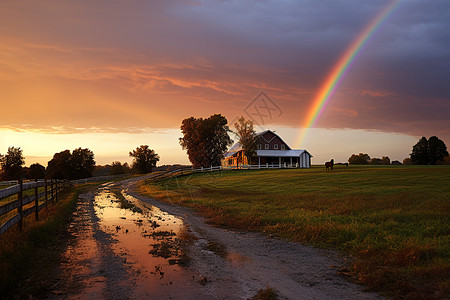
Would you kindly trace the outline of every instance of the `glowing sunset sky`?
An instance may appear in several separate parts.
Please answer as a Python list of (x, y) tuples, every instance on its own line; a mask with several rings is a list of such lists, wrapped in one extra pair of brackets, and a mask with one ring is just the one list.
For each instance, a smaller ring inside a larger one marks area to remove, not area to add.
[(329, 72), (361, 32), (391, 1), (310, 0), (274, 1), (121, 1), (117, 0), (99, 1), (4, 1), (0, 5), (0, 153), (6, 153), (8, 146), (22, 147), (28, 164), (39, 162), (46, 166), (53, 153), (85, 146), (94, 151), (98, 165), (116, 160), (129, 161), (128, 152), (140, 145), (147, 144), (161, 155), (161, 164), (188, 163), (187, 156), (178, 143), (181, 120), (189, 116), (204, 117), (220, 112), (231, 121), (252, 110), (252, 100), (263, 90), (280, 110), (259, 123), (258, 129), (269, 128), (278, 132), (292, 147), (308, 149), (313, 155), (313, 163), (321, 163), (326, 160), (346, 161), (352, 153), (364, 152), (373, 157), (389, 156), (393, 160), (406, 158), (419, 137), (437, 135), (450, 147), (450, 4), (448, 0), (404, 0), (400, 2), (363, 49), (306, 137), (300, 144), (296, 144), (309, 110)]

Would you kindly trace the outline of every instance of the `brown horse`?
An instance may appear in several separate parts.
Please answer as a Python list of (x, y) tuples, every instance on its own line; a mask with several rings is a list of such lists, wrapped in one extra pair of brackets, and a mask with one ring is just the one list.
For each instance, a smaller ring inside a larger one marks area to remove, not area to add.
[(330, 170), (329, 169), (333, 170), (334, 163), (334, 159), (331, 159), (331, 161), (325, 163), (326, 171)]

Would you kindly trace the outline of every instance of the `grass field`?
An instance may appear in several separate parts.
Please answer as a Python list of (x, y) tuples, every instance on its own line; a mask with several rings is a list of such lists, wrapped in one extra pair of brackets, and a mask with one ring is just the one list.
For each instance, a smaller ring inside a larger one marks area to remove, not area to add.
[(310, 169), (256, 170), (228, 171), (188, 175), (156, 183), (147, 182), (139, 187), (142, 193), (162, 200), (193, 207), (205, 215), (216, 225), (263, 232), (325, 248), (337, 249), (352, 257), (350, 269), (352, 277), (372, 289), (386, 293), (397, 298), (436, 298), (449, 296), (450, 289), (450, 166), (337, 166), (333, 172), (325, 172), (324, 167), (314, 167)]
[(53, 205), (49, 205), (40, 212), (39, 216), (40, 220), (35, 222), (33, 214), (25, 218), (23, 231), (20, 233), (16, 226), (12, 228), (0, 237), (0, 299), (18, 299), (33, 298), (30, 295), (40, 298), (42, 292), (48, 293), (48, 283), (54, 279), (58, 261), (62, 252), (63, 247), (67, 238), (66, 233), (66, 226), (70, 220), (73, 212), (76, 206), (78, 195), (93, 187), (95, 187), (99, 184), (85, 184), (63, 193), (59, 201)]

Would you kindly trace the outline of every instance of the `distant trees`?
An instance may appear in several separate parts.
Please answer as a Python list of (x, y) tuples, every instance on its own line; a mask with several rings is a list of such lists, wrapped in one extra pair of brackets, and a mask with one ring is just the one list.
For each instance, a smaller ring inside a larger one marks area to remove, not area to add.
[(206, 119), (202, 118), (197, 118), (191, 117), (183, 120), (180, 128), (184, 136), (178, 140), (183, 150), (187, 150), (188, 157), (195, 168), (221, 165), (220, 164), (227, 147), (231, 145), (232, 141), (228, 134), (230, 131), (227, 125), (227, 119), (220, 114), (215, 114)]
[(110, 167), (110, 174), (113, 175), (119, 175), (127, 173), (127, 168), (129, 168), (127, 163), (124, 163), (122, 166), (121, 162), (117, 161), (116, 161), (112, 163)]
[(70, 150), (66, 150), (58, 153), (55, 153), (52, 159), (48, 162), (47, 171), (47, 176), (51, 178), (64, 179), (78, 179), (91, 177), (95, 167), (94, 153), (88, 149), (76, 148), (71, 154)]
[(0, 157), (1, 170), (2, 170), (1, 176), (3, 180), (11, 180), (20, 179), (22, 176), (22, 166), (26, 163), (23, 155), (23, 151), (18, 147), (9, 147), (6, 155)]
[(405, 158), (403, 161), (403, 165), (412, 165), (413, 164), (411, 158)]
[(411, 160), (414, 164), (427, 165), (435, 165), (438, 161), (443, 161), (445, 157), (449, 155), (447, 148), (444, 142), (437, 137), (432, 135), (428, 140), (423, 136), (413, 147), (412, 152), (410, 155)]
[(46, 172), (46, 170), (44, 166), (38, 163), (35, 163), (31, 165), (30, 166), (27, 170), (27, 178), (30, 179), (41, 179), (45, 178)]
[(253, 121), (249, 120), (245, 120), (244, 116), (241, 116), (234, 125), (236, 131), (235, 133), (239, 139), (238, 141), (242, 146), (243, 152), (247, 159), (247, 162), (250, 163), (251, 159), (256, 153), (256, 146), (257, 136), (253, 126)]
[(381, 165), (390, 165), (391, 163), (390, 159), (388, 156), (384, 156), (380, 159), (381, 158), (371, 158), (368, 154), (360, 153), (358, 155), (354, 154), (347, 160), (351, 164), (362, 164)]
[(370, 157), (368, 154), (359, 153), (358, 155), (354, 154), (348, 159), (349, 164), (369, 164), (371, 158)]
[(374, 165), (382, 165), (383, 163), (382, 164), (382, 159), (378, 158), (371, 158), (371, 161), (370, 159), (369, 164)]
[(154, 150), (150, 149), (148, 145), (142, 145), (129, 153), (129, 156), (135, 158), (133, 163), (132, 168), (137, 170), (138, 172), (143, 174), (147, 173), (151, 173), (153, 168), (156, 167), (156, 163), (160, 160), (158, 153), (157, 155)]

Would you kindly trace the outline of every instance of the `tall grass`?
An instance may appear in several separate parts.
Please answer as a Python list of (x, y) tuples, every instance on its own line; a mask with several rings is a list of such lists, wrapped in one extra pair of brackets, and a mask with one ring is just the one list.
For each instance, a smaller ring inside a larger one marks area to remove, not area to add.
[(55, 261), (58, 261), (61, 250), (62, 240), (65, 235), (66, 225), (69, 221), (75, 208), (78, 196), (87, 186), (77, 188), (73, 188), (63, 194), (59, 201), (54, 205), (49, 205), (39, 213), (40, 221), (36, 222), (33, 214), (27, 217), (24, 221), (24, 227), (21, 233), (14, 227), (0, 237), (0, 299), (19, 298), (25, 297), (28, 293), (32, 294), (39, 293), (40, 283), (36, 278), (44, 280), (51, 275), (44, 272), (53, 272)]
[(446, 166), (338, 166), (333, 172), (327, 172), (322, 168), (279, 170), (230, 171), (218, 173), (195, 174), (157, 183), (148, 182), (140, 188), (141, 192), (163, 200), (194, 207), (208, 217), (215, 225), (262, 231), (296, 241), (309, 243), (319, 247), (333, 248), (355, 257), (351, 268), (354, 278), (371, 288), (398, 297), (437, 298), (449, 295), (450, 289), (450, 183), (450, 168)]

